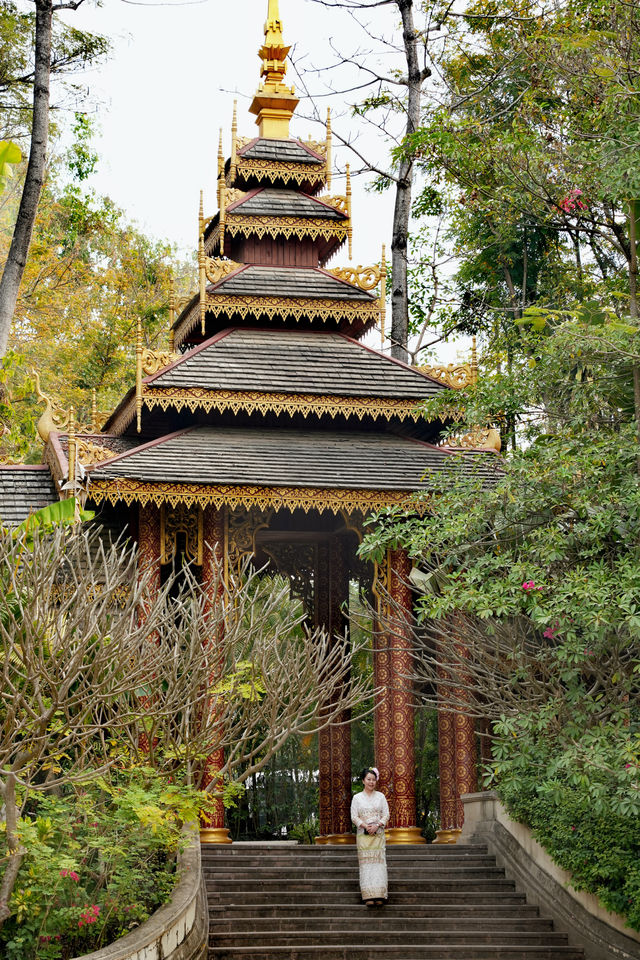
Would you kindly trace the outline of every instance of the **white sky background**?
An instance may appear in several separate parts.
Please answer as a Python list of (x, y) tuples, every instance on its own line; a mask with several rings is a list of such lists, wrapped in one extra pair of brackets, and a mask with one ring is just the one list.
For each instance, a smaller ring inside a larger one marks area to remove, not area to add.
[[(257, 52), (262, 43), (268, 0), (206, 0), (199, 2), (105, 0), (100, 8), (87, 0), (79, 10), (62, 14), (70, 25), (108, 36), (112, 43), (112, 54), (104, 63), (77, 77), (88, 90), (86, 109), (95, 114), (100, 165), (91, 185), (96, 191), (107, 195), (149, 234), (176, 243), (182, 252), (193, 252), (197, 241), (197, 216), (200, 188), (205, 190), (205, 215), (215, 213), (219, 127), (223, 128), (225, 157), (230, 155), (230, 131), (234, 97), (238, 98), (238, 131), (241, 136), (253, 136), (258, 130), (248, 108), (258, 84), (260, 63)], [(292, 57), (306, 68), (325, 67), (337, 59), (332, 46), (346, 54), (377, 49), (366, 61), (382, 73), (402, 64), (390, 47), (373, 43), (346, 11), (329, 10), (309, 0), (279, 0), (286, 42), (293, 46)], [(304, 80), (323, 119), (331, 105), (335, 130), (386, 169), (389, 149), (380, 132), (350, 117), (349, 103), (357, 102), (367, 91), (326, 95), (330, 82), (337, 88), (360, 85), (369, 77), (355, 70), (326, 73), (316, 78), (306, 73)], [(389, 252), (394, 195), (392, 190), (381, 195), (365, 190), (372, 175), (363, 174), (353, 179), (354, 263), (369, 264), (379, 260), (383, 241)], [(286, 77), (302, 100), (290, 127), (293, 137), (324, 139), (324, 127), (304, 118), (313, 115), (314, 107), (305, 97), (292, 65)], [(354, 172), (362, 163), (334, 137), (334, 178), (331, 193), (344, 193), (344, 166), (349, 161)], [(390, 41), (398, 25), (391, 9), (375, 7), (368, 16), (375, 32)], [(349, 256), (345, 246), (331, 264), (346, 265)], [(455, 360), (454, 347), (439, 350), (442, 360)]]

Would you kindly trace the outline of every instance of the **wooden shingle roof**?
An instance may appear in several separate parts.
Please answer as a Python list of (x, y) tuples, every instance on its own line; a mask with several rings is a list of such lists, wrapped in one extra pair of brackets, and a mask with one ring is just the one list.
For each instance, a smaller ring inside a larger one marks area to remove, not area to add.
[(255, 391), (362, 397), (377, 397), (421, 400), (435, 395), (448, 388), (415, 369), (363, 345), (357, 341), (338, 333), (289, 330), (232, 328), (188, 353), (168, 368), (145, 380), (145, 384), (154, 388), (188, 388), (199, 387), (212, 390)]
[(356, 302), (376, 302), (376, 295), (338, 279), (322, 269), (314, 267), (305, 268), (247, 265), (245, 268), (232, 274), (214, 286), (208, 288), (208, 295), (285, 297), (311, 299), (327, 299)]
[(238, 152), (240, 157), (254, 159), (290, 163), (300, 163), (324, 166), (325, 160), (300, 141), (291, 140), (261, 139), (257, 138), (244, 146)]
[(330, 205), (308, 195), (292, 189), (284, 188), (263, 187), (249, 193), (229, 206), (227, 213), (236, 216), (257, 216), (284, 217), (324, 219), (336, 221), (342, 221), (346, 220), (346, 215)]
[(494, 468), (493, 456), (475, 453), (457, 453), (425, 443), (383, 432), (346, 431), (338, 432), (212, 427), (194, 427), (142, 446), (91, 470), (93, 484), (105, 481), (133, 480), (148, 484), (225, 485), (261, 487), (288, 487), (409, 492), (429, 489), (429, 475), (449, 468), (452, 463), (464, 463), (490, 476)]
[(16, 526), (32, 513), (55, 502), (59, 499), (50, 471), (47, 466), (38, 465), (34, 466), (0, 466), (0, 522), (6, 526)]

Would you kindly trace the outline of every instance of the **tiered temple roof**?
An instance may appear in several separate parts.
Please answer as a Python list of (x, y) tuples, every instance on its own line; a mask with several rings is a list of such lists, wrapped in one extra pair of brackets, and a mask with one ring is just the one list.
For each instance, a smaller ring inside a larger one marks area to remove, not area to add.
[[(277, 0), (270, 0), (262, 51), (262, 82), (251, 107), (259, 127), (259, 137), (239, 138), (234, 111), (230, 157), (218, 156), (218, 211), (207, 217), (201, 200), (198, 242), (199, 290), (173, 317), (170, 349), (160, 354), (146, 349), (139, 334), (136, 383), (106, 422), (101, 437), (71, 437), (51, 431), (44, 456), (57, 482), (77, 472), (74, 456), (89, 474), (89, 497), (98, 502), (261, 504), (291, 508), (367, 510), (400, 501), (429, 486), (429, 474), (448, 467), (452, 452), (435, 445), (441, 427), (420, 417), (419, 402), (449, 388), (445, 384), (358, 341), (370, 330), (384, 325), (386, 260), (368, 267), (327, 267), (328, 262), (352, 237), (351, 189), (347, 170), (345, 194), (321, 193), (332, 185), (330, 117), (324, 142), (307, 142), (290, 137), (289, 124), (298, 100), (285, 81), (287, 47), (283, 40)], [(8, 518), (31, 488), (33, 505), (42, 500), (32, 476), (9, 506), (0, 507)], [(478, 465), (479, 458), (469, 453), (458, 462)]]

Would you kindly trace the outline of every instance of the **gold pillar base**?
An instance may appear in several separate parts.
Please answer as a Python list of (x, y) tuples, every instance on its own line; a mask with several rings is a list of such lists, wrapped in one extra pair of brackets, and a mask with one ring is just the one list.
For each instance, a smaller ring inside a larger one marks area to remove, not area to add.
[(231, 844), (232, 842), (228, 829), (225, 827), (221, 828), (201, 828), (200, 833), (200, 842), (204, 844)]
[(328, 843), (328, 836), (326, 835), (323, 835), (316, 837), (314, 843), (317, 845), (323, 845)]
[(460, 828), (452, 828), (450, 829), (443, 829), (436, 831), (436, 839), (431, 843), (436, 844), (456, 844), (462, 832)]
[(346, 834), (331, 834), (323, 838), (323, 842), (330, 845), (351, 845), (356, 843), (356, 836), (352, 833), (348, 833)]
[(386, 844), (424, 844), (426, 841), (418, 827), (407, 827), (403, 828), (398, 827), (394, 828), (390, 828), (385, 831), (386, 839)]

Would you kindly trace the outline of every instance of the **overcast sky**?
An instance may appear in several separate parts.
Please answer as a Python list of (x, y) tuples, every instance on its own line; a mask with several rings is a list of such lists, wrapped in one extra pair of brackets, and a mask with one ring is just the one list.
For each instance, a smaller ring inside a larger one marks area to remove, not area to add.
[[(113, 43), (112, 55), (104, 64), (82, 75), (89, 91), (88, 106), (95, 110), (99, 131), (100, 166), (94, 185), (100, 191), (108, 194), (148, 231), (191, 249), (195, 242), (199, 188), (205, 189), (207, 213), (214, 212), (219, 127), (223, 127), (226, 156), (230, 154), (230, 130), (234, 96), (239, 100), (239, 135), (252, 136), (258, 130), (248, 108), (258, 83), (260, 62), (257, 53), (262, 41), (268, 0), (207, 0), (189, 3), (106, 0), (101, 8), (85, 4), (77, 12), (65, 14), (68, 23), (107, 35)], [(287, 43), (295, 44), (294, 57), (306, 66), (325, 65), (334, 60), (331, 42), (350, 53), (359, 45), (366, 45), (366, 39), (352, 19), (338, 11), (329, 11), (310, 0), (279, 0)], [(392, 195), (381, 197), (365, 192), (365, 177), (358, 177), (354, 185), (354, 260), (365, 263), (379, 259), (382, 241), (390, 242)], [(346, 136), (354, 124), (343, 117), (348, 99), (357, 100), (359, 94), (326, 96), (325, 83), (308, 78), (314, 93), (325, 94), (315, 100), (324, 117), (329, 103), (336, 114), (336, 124)], [(303, 98), (292, 126), (292, 136), (323, 138), (325, 129), (304, 118), (313, 113), (311, 104)], [(369, 135), (358, 141), (385, 161), (389, 150)], [(336, 144), (336, 165), (343, 169), (349, 158)], [(379, 12), (377, 27), (393, 29), (393, 21)], [(336, 178), (331, 192), (344, 192), (344, 178)], [(293, 68), (287, 76), (301, 94)]]
[[(223, 127), (225, 154), (229, 156), (233, 99), (238, 97), (239, 135), (252, 137), (258, 130), (248, 108), (259, 81), (260, 62), (257, 52), (262, 43), (268, 0), (154, 0), (104, 0), (101, 7), (87, 0), (78, 11), (63, 13), (69, 24), (108, 36), (112, 44), (111, 57), (79, 78), (87, 89), (86, 106), (96, 117), (100, 166), (92, 184), (97, 191), (108, 195), (149, 234), (175, 242), (182, 251), (193, 251), (197, 242), (197, 213), (200, 188), (205, 189), (205, 215), (215, 213), (219, 127)], [(287, 77), (302, 99), (292, 123), (292, 136), (324, 138), (324, 128), (310, 119), (316, 110), (324, 117), (330, 104), (336, 130), (385, 168), (390, 148), (376, 129), (359, 127), (350, 115), (350, 106), (368, 91), (341, 92), (347, 87), (360, 87), (369, 76), (355, 68), (311, 74), (311, 67), (325, 68), (338, 60), (337, 51), (350, 57), (356, 50), (364, 55), (364, 63), (382, 72), (401, 65), (390, 43), (398, 26), (389, 8), (374, 8), (369, 15), (369, 26), (379, 39), (374, 43), (347, 12), (327, 9), (312, 0), (279, 0), (286, 42), (293, 46), (292, 58), (305, 69), (302, 84), (291, 66)], [(379, 260), (382, 242), (390, 246), (393, 193), (378, 194), (365, 190), (372, 176), (363, 174), (353, 179), (354, 263), (368, 264)], [(334, 163), (342, 172), (347, 161), (357, 170), (361, 162), (334, 139)], [(344, 193), (344, 176), (334, 177), (332, 193)], [(332, 267), (348, 263), (346, 247), (332, 262)], [(453, 350), (446, 350), (443, 359), (455, 359)], [(304, 96), (304, 84), (313, 96), (313, 102)]]

